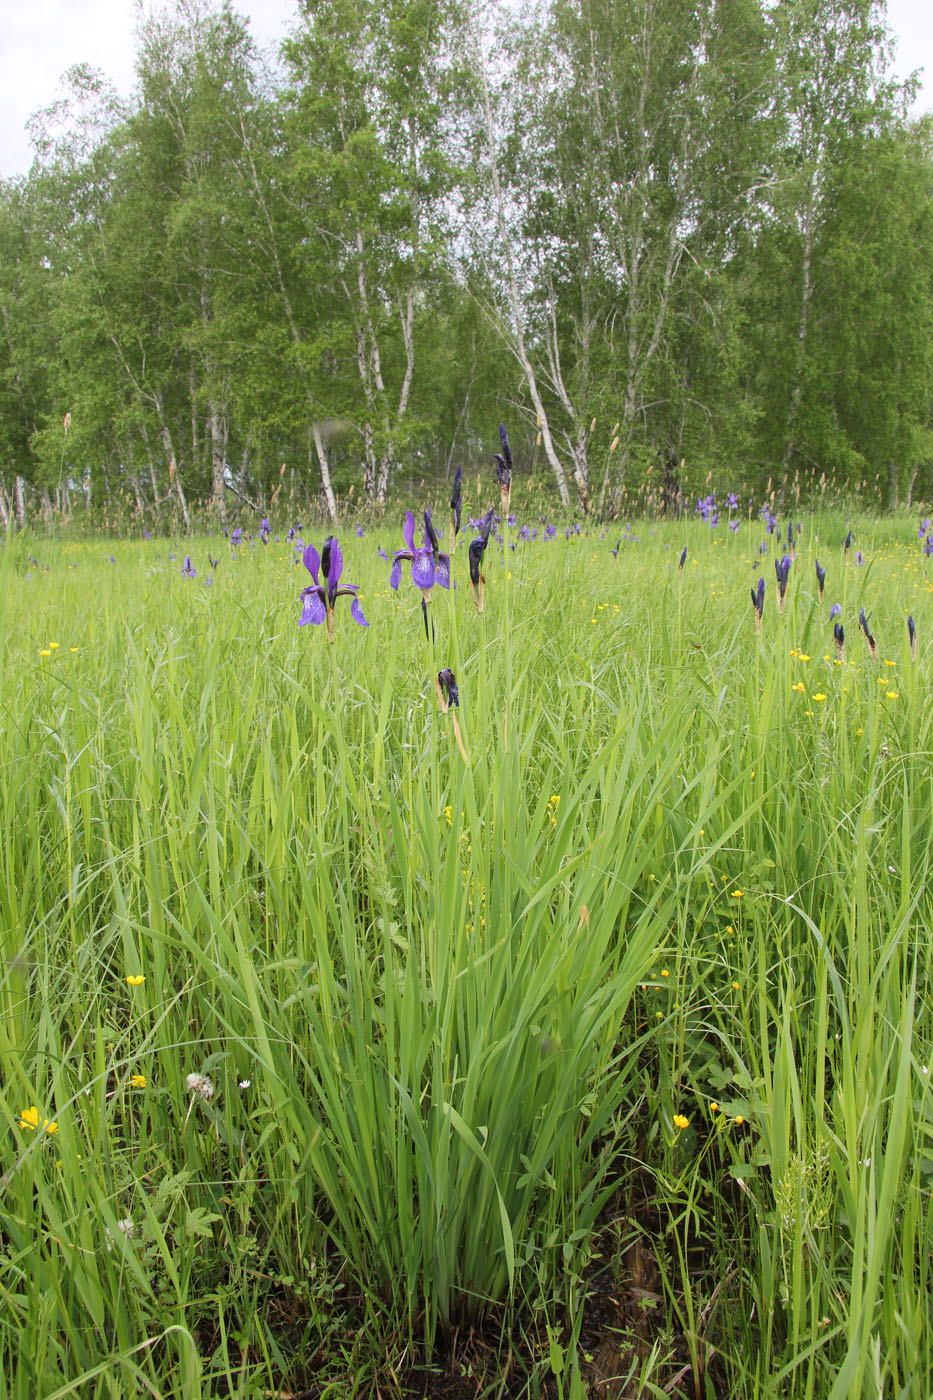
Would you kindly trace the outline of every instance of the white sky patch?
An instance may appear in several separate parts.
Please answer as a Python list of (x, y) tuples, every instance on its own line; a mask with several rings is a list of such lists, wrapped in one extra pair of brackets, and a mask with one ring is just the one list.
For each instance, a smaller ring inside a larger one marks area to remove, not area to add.
[[(27, 172), (33, 155), (24, 126), (31, 114), (62, 96), (60, 79), (69, 67), (82, 61), (104, 71), (122, 96), (128, 96), (134, 83), (135, 28), (138, 11), (136, 0), (63, 0), (6, 0), (0, 44), (0, 178)], [(888, 24), (897, 37), (894, 70), (900, 79), (923, 67), (922, 87), (913, 110), (917, 115), (933, 107), (933, 3), (929, 0), (888, 0)], [(252, 35), (263, 48), (283, 38), (297, 14), (297, 0), (243, 0), (235, 7), (249, 16)]]
[[(0, 39), (0, 178), (26, 173), (34, 157), (25, 126), (32, 113), (53, 103), (63, 95), (60, 81), (66, 70), (81, 62), (103, 71), (124, 98), (134, 87), (135, 33), (139, 10), (136, 0), (83, 0), (79, 6), (72, 0), (8, 0), (4, 6)], [(297, 15), (297, 0), (241, 0), (234, 8), (249, 17), (252, 36), (262, 49), (284, 38)]]

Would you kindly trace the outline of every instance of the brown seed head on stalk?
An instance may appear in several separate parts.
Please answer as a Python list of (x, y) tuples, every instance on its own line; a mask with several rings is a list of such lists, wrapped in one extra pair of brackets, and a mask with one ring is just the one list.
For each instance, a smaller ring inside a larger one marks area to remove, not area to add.
[(63, 424), (63, 430), (66, 435), (71, 425), (72, 417), (70, 410), (65, 413)]

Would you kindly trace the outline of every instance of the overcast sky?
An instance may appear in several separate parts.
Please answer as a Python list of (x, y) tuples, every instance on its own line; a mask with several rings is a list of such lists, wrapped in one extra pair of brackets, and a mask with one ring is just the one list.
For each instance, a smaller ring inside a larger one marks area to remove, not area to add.
[[(7, 177), (27, 171), (33, 156), (24, 127), (30, 114), (60, 97), (59, 78), (73, 63), (86, 62), (104, 71), (124, 97), (133, 85), (134, 30), (138, 8), (135, 0), (5, 0), (0, 43), (0, 176)], [(888, 22), (898, 38), (895, 72), (903, 78), (916, 68), (926, 68), (925, 83), (916, 110), (924, 111), (933, 106), (933, 3), (929, 0), (888, 0)], [(296, 0), (239, 0), (235, 7), (250, 17), (252, 34), (261, 46), (273, 44), (285, 34), (296, 11)]]

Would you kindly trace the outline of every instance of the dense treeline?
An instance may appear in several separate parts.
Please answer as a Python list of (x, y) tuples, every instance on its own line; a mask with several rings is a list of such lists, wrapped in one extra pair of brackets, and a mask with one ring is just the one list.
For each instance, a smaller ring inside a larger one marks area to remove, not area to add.
[(9, 522), (33, 499), (64, 510), (126, 503), (149, 522), (168, 508), (187, 524), (198, 501), (222, 516), (238, 498), (267, 511), (282, 488), (336, 516), (339, 500), (383, 502), (390, 487), (479, 460), (499, 419), (508, 419), (519, 468), (534, 468), (567, 506), (615, 514), (647, 483), (658, 505), (676, 507), (697, 487), (817, 492), (829, 481), (890, 506), (933, 493), (933, 155), (929, 123), (906, 120), (910, 89), (886, 80), (884, 6), (868, 0), (544, 0), (520, 17), (453, 0), (305, 0), (270, 72), (235, 9), (180, 0), (140, 24), (134, 98), (121, 105), (98, 73), (72, 69), (67, 103), (35, 119), (36, 159), (28, 178), (0, 183), (0, 508)]

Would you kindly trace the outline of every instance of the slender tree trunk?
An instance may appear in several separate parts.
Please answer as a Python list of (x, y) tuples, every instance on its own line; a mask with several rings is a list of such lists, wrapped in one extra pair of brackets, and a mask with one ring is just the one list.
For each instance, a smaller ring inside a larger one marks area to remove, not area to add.
[(25, 483), (22, 476), (17, 475), (15, 482), (15, 505), (17, 521), (21, 530), (25, 528), (27, 512), (26, 503)]
[(12, 514), (10, 501), (6, 489), (5, 484), (0, 480), (0, 517), (5, 531), (8, 535), (11, 529), (12, 521)]
[(512, 324), (506, 337), (510, 349), (521, 367), (535, 411), (544, 448), (563, 506), (570, 506), (570, 496), (564, 470), (554, 446), (548, 418), (540, 393), (534, 369), (525, 344), (521, 304), (496, 155), (496, 138), (491, 99), (480, 38), (474, 14), (471, 18), (474, 52), (474, 69), (480, 80), (487, 145), (487, 154), (498, 227), (506, 264), (507, 292)]
[(225, 416), (221, 407), (213, 399), (210, 404), (209, 419), (211, 442), (212, 507), (222, 522), (226, 520), (225, 499), (225, 464), (227, 432)]
[(326, 449), (318, 421), (313, 421), (311, 427), (313, 444), (321, 474), (322, 492), (330, 518), (335, 524), (337, 521), (337, 509), (336, 500), (333, 490), (326, 454)]

